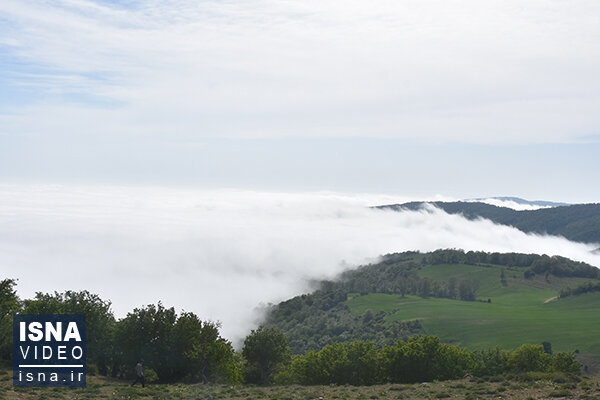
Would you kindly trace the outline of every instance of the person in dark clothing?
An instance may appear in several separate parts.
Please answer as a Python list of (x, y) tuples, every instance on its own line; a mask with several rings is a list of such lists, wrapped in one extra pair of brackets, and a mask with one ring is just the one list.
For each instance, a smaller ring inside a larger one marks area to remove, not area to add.
[(145, 379), (143, 374), (142, 361), (141, 359), (136, 365), (135, 368), (136, 374), (136, 378), (134, 382), (130, 385), (133, 386), (139, 382), (142, 384), (142, 387), (145, 387)]

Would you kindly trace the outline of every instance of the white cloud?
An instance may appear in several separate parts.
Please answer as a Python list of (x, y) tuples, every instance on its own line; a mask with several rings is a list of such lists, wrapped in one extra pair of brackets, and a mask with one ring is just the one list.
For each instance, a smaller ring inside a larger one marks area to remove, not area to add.
[(401, 213), (371, 209), (367, 205), (396, 203), (415, 199), (393, 196), (329, 193), (274, 193), (228, 190), (214, 191), (150, 187), (66, 186), (33, 185), (1, 185), (0, 190), (0, 276), (19, 278), (18, 290), (22, 297), (31, 297), (35, 291), (78, 290), (87, 289), (113, 301), (118, 317), (135, 307), (163, 300), (164, 304), (196, 312), (199, 317), (223, 320), (223, 333), (237, 341), (254, 325), (259, 316), (255, 309), (260, 303), (276, 302), (308, 290), (310, 279), (331, 278), (346, 268), (363, 263), (385, 253), (416, 249), (426, 251), (442, 248), (558, 254), (600, 266), (600, 255), (591, 253), (594, 247), (570, 242), (562, 238), (527, 235), (513, 228), (495, 225), (488, 221), (472, 221), (434, 209)]
[[(599, 125), (600, 87), (595, 75), (600, 66), (598, 2), (584, 1), (574, 4), (549, 0), (525, 4), (521, 1), (432, 0), (420, 1), (283, 1), (261, 0), (247, 2), (147, 1), (130, 8), (113, 7), (86, 0), (39, 3), (5, 0), (0, 6), (0, 14), (7, 22), (0, 31), (6, 56), (35, 65), (38, 76), (34, 79), (5, 72), (14, 85), (36, 85), (36, 98), (48, 99), (12, 109), (4, 130), (13, 133), (29, 132), (58, 135), (64, 132), (103, 135), (161, 135), (176, 140), (193, 136), (272, 137), (289, 136), (365, 136), (415, 138), (432, 142), (523, 143), (578, 141), (582, 136), (596, 134)], [(90, 97), (115, 104), (107, 109), (89, 102)], [(73, 95), (87, 95), (82, 107), (73, 105)], [(69, 114), (71, 124), (62, 127), (59, 117)]]
[(524, 203), (517, 202), (512, 200), (508, 200), (495, 198), (484, 198), (486, 199), (467, 200), (465, 201), (472, 202), (480, 202), (492, 205), (499, 207), (504, 207), (513, 209), (518, 211), (529, 210), (534, 210), (546, 208), (551, 208), (552, 206), (547, 205), (543, 205)]

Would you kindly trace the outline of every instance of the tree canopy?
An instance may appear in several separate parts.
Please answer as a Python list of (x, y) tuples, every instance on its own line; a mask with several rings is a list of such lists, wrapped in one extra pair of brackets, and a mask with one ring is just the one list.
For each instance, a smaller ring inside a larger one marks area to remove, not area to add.
[(271, 383), (274, 374), (284, 367), (290, 360), (291, 354), (285, 335), (277, 329), (272, 327), (266, 328), (261, 326), (257, 329), (251, 331), (244, 341), (244, 345), (242, 353), (247, 363), (246, 376), (247, 381), (256, 383), (265, 384)]

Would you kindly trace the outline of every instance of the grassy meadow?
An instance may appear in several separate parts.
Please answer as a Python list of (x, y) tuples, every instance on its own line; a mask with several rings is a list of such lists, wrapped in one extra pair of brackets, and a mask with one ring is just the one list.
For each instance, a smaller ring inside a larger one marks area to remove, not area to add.
[[(470, 350), (491, 348), (497, 345), (502, 348), (513, 349), (524, 343), (540, 344), (543, 340), (550, 342), (554, 351), (578, 351), (584, 354), (600, 356), (600, 319), (598, 313), (600, 309), (600, 293), (596, 292), (556, 300), (561, 288), (576, 286), (588, 280), (583, 278), (565, 278), (537, 276), (532, 279), (522, 279), (522, 269), (496, 266), (444, 265), (423, 266), (419, 271), (419, 275), (445, 281), (452, 277), (479, 281), (478, 301), (470, 302), (441, 298), (428, 298), (374, 293), (350, 298), (346, 303), (354, 315), (363, 315), (367, 310), (388, 312), (391, 320), (420, 320), (426, 334), (439, 336), (444, 342), (466, 347)], [(501, 284), (500, 273), (504, 269), (506, 284)]]

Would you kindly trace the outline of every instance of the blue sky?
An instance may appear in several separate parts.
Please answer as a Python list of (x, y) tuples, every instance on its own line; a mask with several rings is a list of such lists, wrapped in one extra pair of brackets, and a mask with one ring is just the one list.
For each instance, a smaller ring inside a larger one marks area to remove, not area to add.
[(600, 67), (600, 4), (594, 1), (560, 2), (445, 0), (367, 2), (363, 1), (144, 1), (128, 2), (76, 0), (49, 2), (3, 1), (0, 5), (0, 181), (25, 181), (185, 185), (280, 190), (331, 190), (473, 197), (501, 195), (574, 202), (598, 202), (600, 195), (600, 80), (596, 77)]
[(39, 291), (86, 289), (113, 301), (118, 317), (140, 304), (162, 301), (223, 323), (223, 333), (238, 340), (257, 324), (256, 304), (274, 302), (308, 291), (312, 280), (327, 278), (386, 252), (443, 248), (557, 254), (598, 265), (597, 245), (576, 244), (561, 238), (531, 235), (486, 221), (471, 221), (435, 210), (397, 213), (364, 207), (421, 199), (451, 199), (503, 196), (570, 202), (600, 202), (600, 30), (598, 1), (448, 0), (174, 0), (120, 1), (64, 0), (43, 1), (1, 0), (0, 5), (0, 238), (0, 266), (5, 276), (19, 278), (19, 295), (24, 299)]

